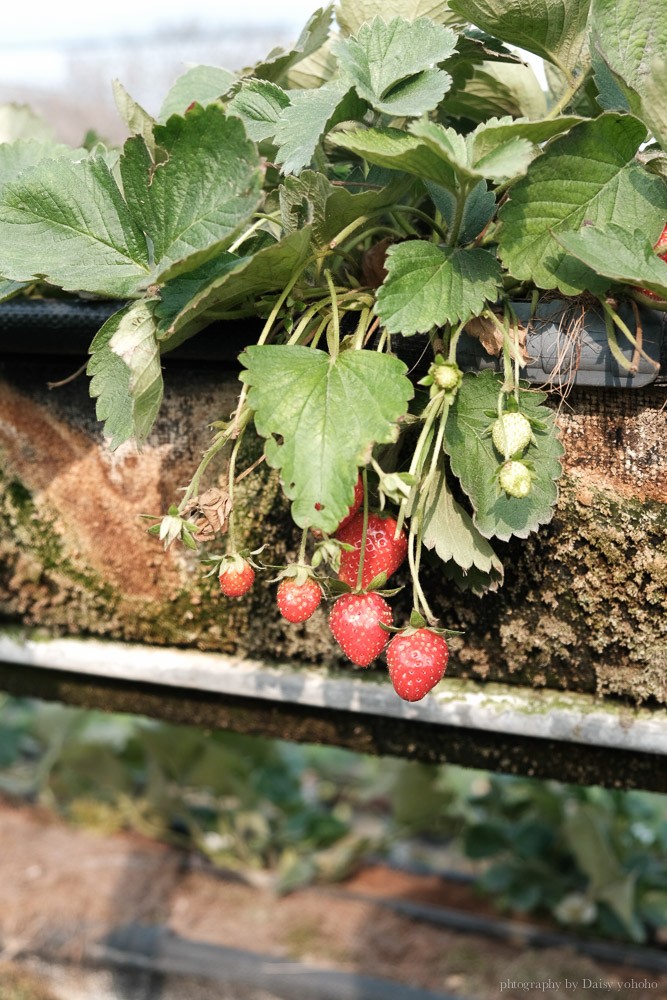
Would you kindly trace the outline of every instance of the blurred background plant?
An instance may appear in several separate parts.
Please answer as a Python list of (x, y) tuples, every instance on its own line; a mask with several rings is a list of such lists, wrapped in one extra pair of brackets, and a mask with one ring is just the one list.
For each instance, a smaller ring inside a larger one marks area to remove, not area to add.
[(419, 870), (462, 872), (503, 911), (546, 917), (581, 934), (650, 943), (667, 923), (667, 813), (664, 796), (562, 785), (556, 782), (488, 774), (452, 766), (438, 767), (387, 758), (368, 757), (333, 748), (297, 745), (235, 734), (172, 726), (144, 718), (91, 712), (30, 700), (0, 696), (0, 793), (54, 809), (72, 823), (108, 833), (129, 829), (203, 854), (213, 865), (284, 892), (311, 882), (342, 879), (362, 861), (382, 859)]

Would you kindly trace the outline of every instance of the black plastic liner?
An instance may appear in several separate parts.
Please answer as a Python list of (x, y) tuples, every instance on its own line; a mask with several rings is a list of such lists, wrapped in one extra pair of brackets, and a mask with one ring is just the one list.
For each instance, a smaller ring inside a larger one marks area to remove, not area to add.
[[(528, 336), (527, 351), (532, 359), (520, 372), (531, 383), (556, 387), (567, 385), (627, 388), (642, 388), (658, 380), (659, 384), (667, 384), (667, 314), (656, 310), (642, 310), (642, 347), (653, 363), (640, 357), (636, 374), (630, 374), (619, 367), (608, 346), (603, 315), (598, 311), (590, 309), (576, 336), (567, 336), (569, 318), (563, 301), (553, 300), (541, 304)], [(125, 304), (120, 301), (53, 300), (16, 298), (0, 304), (0, 353), (85, 357), (93, 337), (106, 320)], [(242, 320), (215, 322), (167, 355), (164, 360), (236, 362), (240, 352), (259, 335), (261, 321), (252, 318)], [(422, 377), (428, 368), (430, 357), (425, 336), (403, 337), (399, 335), (392, 338), (394, 349), (408, 365), (414, 378)], [(456, 358), (464, 370), (502, 369), (502, 359), (488, 354), (475, 338), (462, 334)], [(624, 336), (618, 333), (619, 346), (630, 363), (635, 350)], [(619, 313), (632, 331), (635, 326), (635, 317), (629, 306), (623, 306)], [(520, 320), (527, 322), (531, 305), (519, 302), (513, 306)]]

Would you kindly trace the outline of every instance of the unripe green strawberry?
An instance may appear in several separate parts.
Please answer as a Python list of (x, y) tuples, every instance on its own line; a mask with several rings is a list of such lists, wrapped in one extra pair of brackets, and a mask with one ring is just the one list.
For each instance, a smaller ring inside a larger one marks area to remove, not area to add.
[(435, 384), (441, 389), (448, 391), (455, 389), (460, 385), (462, 377), (462, 372), (456, 363), (445, 362), (443, 363), (434, 363), (431, 367), (429, 374), (432, 375)]
[(517, 461), (508, 461), (501, 467), (499, 475), (499, 482), (500, 486), (509, 496), (521, 499), (527, 497), (530, 493), (532, 489), (533, 475), (530, 470), (524, 463)]
[(492, 438), (494, 446), (503, 457), (508, 457), (523, 452), (530, 442), (532, 435), (532, 429), (529, 421), (524, 415), (518, 412), (507, 412), (496, 420), (492, 426)]

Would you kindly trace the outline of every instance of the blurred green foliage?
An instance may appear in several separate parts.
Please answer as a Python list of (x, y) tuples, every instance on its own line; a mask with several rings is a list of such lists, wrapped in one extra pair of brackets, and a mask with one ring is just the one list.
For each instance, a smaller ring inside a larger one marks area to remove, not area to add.
[(201, 852), (216, 865), (274, 885), (285, 892), (312, 881), (342, 879), (363, 859), (380, 853), (414, 862), (436, 849), (436, 864), (463, 864), (475, 873), (477, 889), (492, 896), (501, 910), (546, 913), (577, 931), (645, 942), (667, 923), (667, 812), (665, 796), (587, 788), (385, 758), (366, 757), (335, 748), (291, 744), (235, 734), (172, 726), (144, 718), (82, 711), (59, 705), (0, 696), (0, 792), (50, 806), (74, 823), (108, 832), (130, 829)]

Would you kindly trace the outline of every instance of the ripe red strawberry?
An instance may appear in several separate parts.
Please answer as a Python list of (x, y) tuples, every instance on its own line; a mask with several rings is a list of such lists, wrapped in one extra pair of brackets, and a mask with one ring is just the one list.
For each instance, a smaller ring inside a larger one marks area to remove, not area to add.
[[(388, 579), (399, 567), (407, 555), (407, 538), (403, 529), (396, 540), (394, 536), (397, 524), (393, 518), (372, 514), (368, 517), (368, 525), (361, 587), (365, 588), (378, 573), (385, 572)], [(352, 587), (356, 587), (363, 529), (363, 513), (359, 511), (344, 528), (338, 530), (334, 536), (339, 540), (354, 546), (353, 551), (342, 551), (338, 578)]]
[(322, 600), (322, 591), (318, 582), (311, 577), (307, 577), (305, 581), (301, 583), (294, 577), (286, 577), (279, 584), (276, 597), (280, 614), (288, 621), (294, 623), (304, 622), (310, 618)]
[(667, 255), (667, 224), (665, 224), (662, 232), (655, 245), (654, 244), (654, 249), (659, 252), (659, 256), (664, 260)]
[[(654, 249), (661, 260), (667, 263), (667, 224), (665, 224), (662, 233), (654, 245)], [(663, 297), (657, 293), (649, 289), (638, 287), (638, 289), (642, 294), (651, 299), (660, 302), (664, 301)]]
[(388, 640), (388, 633), (383, 630), (380, 624), (391, 625), (393, 620), (391, 609), (387, 602), (376, 592), (362, 594), (345, 593), (335, 601), (329, 619), (329, 623), (332, 633), (344, 652), (353, 663), (365, 667), (380, 655)]
[(449, 653), (447, 643), (443, 637), (427, 628), (420, 628), (414, 631), (396, 634), (387, 647), (387, 661), (390, 677), (396, 693), (404, 700), (412, 702), (422, 699), (442, 678), (446, 669)]
[[(347, 513), (340, 522), (336, 529), (337, 532), (347, 525), (354, 517), (363, 502), (363, 479), (359, 474), (354, 489), (353, 501), (349, 508)], [(318, 529), (313, 529), (312, 533), (315, 538), (322, 538), (322, 532)], [(322, 509), (321, 504), (315, 504), (317, 510)]]
[(219, 576), (221, 590), (227, 597), (240, 597), (246, 594), (252, 587), (255, 579), (255, 572), (252, 566), (242, 557), (238, 556), (233, 561), (223, 564)]
[(361, 506), (363, 502), (363, 498), (364, 494), (362, 477), (359, 475), (354, 488), (354, 494), (353, 501), (346, 515), (339, 524), (336, 530), (337, 532), (344, 528), (350, 523)]

